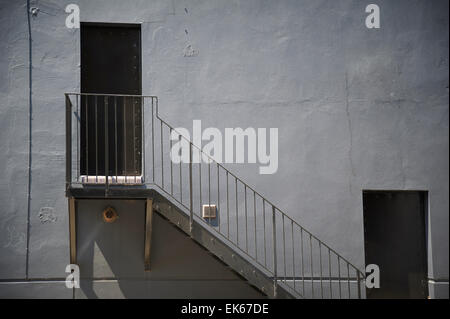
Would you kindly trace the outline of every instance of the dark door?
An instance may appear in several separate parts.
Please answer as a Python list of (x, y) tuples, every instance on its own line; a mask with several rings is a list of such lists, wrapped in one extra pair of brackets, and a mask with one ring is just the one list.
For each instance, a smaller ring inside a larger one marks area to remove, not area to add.
[(81, 99), (81, 116), (80, 123), (81, 129), (80, 142), (81, 146), (80, 167), (81, 175), (95, 175), (104, 176), (107, 168), (108, 176), (141, 175), (141, 145), (142, 138), (141, 99), (137, 97), (123, 97), (114, 95), (141, 95), (141, 31), (139, 25), (96, 24), (84, 23), (81, 27), (81, 92), (96, 95), (83, 95)]
[(380, 289), (367, 289), (367, 298), (424, 298), (428, 297), (426, 245), (426, 192), (401, 191), (383, 192), (363, 192), (365, 244), (365, 264), (378, 264), (380, 271)]

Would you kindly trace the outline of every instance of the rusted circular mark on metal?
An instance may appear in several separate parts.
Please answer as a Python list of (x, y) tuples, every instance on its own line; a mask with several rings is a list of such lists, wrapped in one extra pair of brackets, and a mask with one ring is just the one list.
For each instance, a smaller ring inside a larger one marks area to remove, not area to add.
[(102, 213), (103, 219), (106, 223), (111, 223), (115, 222), (118, 217), (118, 215), (116, 211), (113, 207), (107, 206)]

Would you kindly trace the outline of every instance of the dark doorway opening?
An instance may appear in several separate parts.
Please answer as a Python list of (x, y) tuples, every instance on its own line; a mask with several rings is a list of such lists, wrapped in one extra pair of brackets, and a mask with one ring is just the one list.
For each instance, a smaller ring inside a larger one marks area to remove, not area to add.
[(142, 99), (138, 97), (126, 97), (114, 95), (141, 95), (141, 25), (81, 23), (81, 92), (87, 94), (101, 94), (99, 95), (82, 95), (80, 122), (81, 131), (80, 138), (80, 175), (105, 176), (107, 166), (109, 176), (140, 176), (142, 169)]
[(375, 264), (379, 266), (380, 272), (380, 288), (367, 289), (367, 298), (428, 298), (426, 228), (427, 192), (417, 191), (363, 191), (365, 255), (366, 265)]

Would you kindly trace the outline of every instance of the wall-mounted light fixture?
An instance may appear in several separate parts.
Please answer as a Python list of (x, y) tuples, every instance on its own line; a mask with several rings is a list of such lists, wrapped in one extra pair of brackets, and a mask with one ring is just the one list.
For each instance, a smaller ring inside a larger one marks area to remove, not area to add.
[(111, 223), (115, 222), (118, 217), (118, 215), (116, 211), (113, 207), (107, 206), (102, 213), (103, 219), (106, 223)]

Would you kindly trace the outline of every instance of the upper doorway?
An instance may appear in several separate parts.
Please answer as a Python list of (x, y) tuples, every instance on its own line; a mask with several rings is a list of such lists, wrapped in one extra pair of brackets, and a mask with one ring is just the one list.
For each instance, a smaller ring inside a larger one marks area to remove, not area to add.
[(385, 299), (398, 298), (428, 298), (426, 227), (427, 192), (415, 191), (363, 191), (365, 254), (366, 265), (373, 264), (379, 265), (380, 273), (380, 288), (367, 289), (367, 298), (381, 298)]
[[(81, 23), (81, 92), (86, 95), (81, 96), (80, 133), (80, 175), (89, 177), (108, 176), (140, 176), (142, 172), (142, 102), (140, 97), (135, 97), (142, 95), (141, 62), (141, 30), (140, 25), (132, 24), (113, 24)], [(125, 97), (116, 95), (137, 95)]]

